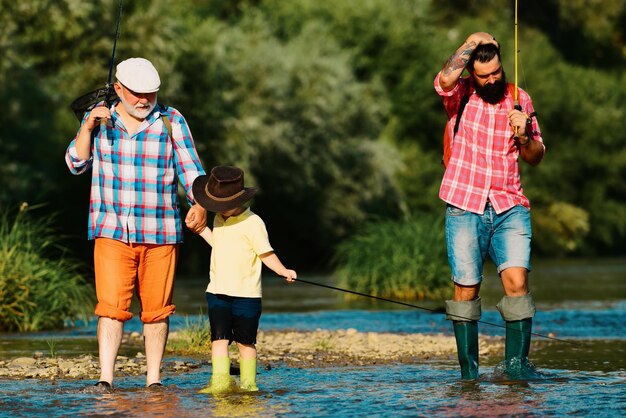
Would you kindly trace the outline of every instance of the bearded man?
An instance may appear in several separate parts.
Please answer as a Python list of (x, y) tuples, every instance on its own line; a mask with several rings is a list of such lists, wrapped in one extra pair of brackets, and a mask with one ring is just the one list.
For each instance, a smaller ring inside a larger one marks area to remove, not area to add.
[[(529, 201), (523, 193), (518, 162), (518, 157), (535, 167), (542, 159), (545, 149), (530, 97), (525, 91), (518, 89), (519, 109), (515, 108), (513, 88), (508, 88), (502, 64), (499, 45), (493, 35), (483, 32), (478, 32), (469, 36), (448, 60), (434, 80), (435, 91), (441, 96), (450, 121), (448, 136), (452, 138), (450, 159), (447, 163), (439, 195), (446, 204), (446, 236), (448, 256), (454, 287), (454, 299), (446, 302), (447, 318), (453, 321), (462, 379), (474, 379), (478, 378), (478, 322), (481, 316), (480, 284), (483, 278), (483, 263), (488, 253), (496, 265), (505, 294), (497, 307), (506, 323), (506, 340), (505, 355), (508, 369), (528, 363), (532, 318), (536, 312), (529, 286), (531, 225)], [(450, 131), (460, 116), (457, 134)], [(470, 77), (460, 77), (465, 69)]]
[(144, 336), (147, 365), (146, 387), (161, 386), (160, 369), (169, 330), (169, 317), (175, 310), (172, 300), (175, 271), (182, 234), (180, 207), (177, 194), (179, 179), (185, 190), (191, 207), (186, 216), (187, 226), (198, 234), (206, 226), (206, 211), (193, 200), (192, 185), (195, 178), (205, 173), (201, 166), (187, 122), (178, 110), (157, 103), (157, 92), (160, 86), (159, 74), (151, 62), (143, 58), (131, 58), (117, 64), (115, 91), (119, 99), (109, 106), (104, 101), (85, 114), (77, 134), (67, 149), (65, 159), (72, 174), (81, 174), (92, 168), (88, 239), (95, 240), (94, 263), (97, 302), (95, 313), (99, 318), (97, 328), (101, 374), (96, 387), (105, 391), (112, 388), (116, 358), (122, 340), (124, 323), (133, 317), (129, 309), (134, 290), (140, 302), (140, 318), (144, 325)]

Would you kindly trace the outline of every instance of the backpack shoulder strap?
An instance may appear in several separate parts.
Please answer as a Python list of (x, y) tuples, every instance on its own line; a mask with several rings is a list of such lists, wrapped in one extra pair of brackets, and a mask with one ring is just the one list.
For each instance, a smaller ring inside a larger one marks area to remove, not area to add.
[(509, 93), (514, 100), (515, 97), (515, 84), (513, 83), (507, 82), (507, 88), (509, 92)]
[(173, 140), (173, 136), (172, 131), (173, 133), (171, 122), (169, 118), (166, 114), (161, 113), (161, 117), (167, 131), (168, 137), (171, 139), (169, 140)]
[(459, 106), (453, 132), (453, 138), (457, 134), (459, 127), (461, 118), (465, 107), (469, 100), (469, 96), (466, 92), (462, 98), (460, 103)]

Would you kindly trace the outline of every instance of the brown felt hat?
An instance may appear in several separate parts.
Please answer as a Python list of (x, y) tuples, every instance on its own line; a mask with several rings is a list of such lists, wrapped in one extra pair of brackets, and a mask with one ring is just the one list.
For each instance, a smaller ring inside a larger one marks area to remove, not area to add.
[(240, 168), (229, 166), (216, 166), (211, 170), (210, 175), (203, 175), (196, 178), (193, 183), (193, 194), (196, 202), (208, 211), (215, 212), (225, 212), (239, 207), (252, 198), (258, 189), (244, 187), (244, 172)]

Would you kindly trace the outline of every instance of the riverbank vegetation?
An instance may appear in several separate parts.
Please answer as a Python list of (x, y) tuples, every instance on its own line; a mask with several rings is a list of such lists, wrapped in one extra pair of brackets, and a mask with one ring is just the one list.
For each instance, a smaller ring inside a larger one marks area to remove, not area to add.
[(200, 314), (195, 318), (188, 316), (185, 317), (185, 327), (170, 337), (167, 342), (167, 347), (168, 351), (184, 355), (197, 354), (206, 354), (211, 352), (211, 334), (209, 321), (207, 315)]
[[(141, 55), (154, 61), (163, 82), (158, 101), (178, 108), (189, 122), (203, 165), (236, 164), (245, 169), (247, 184), (260, 188), (252, 207), (266, 222), (273, 245), (285, 263), (299, 270), (327, 271), (335, 259), (338, 275), (364, 291), (410, 297), (438, 296), (435, 285), (448, 277), (435, 263), (444, 247), (437, 237), (420, 236), (432, 247), (404, 248), (418, 244), (401, 230), (417, 227), (406, 220), (443, 213), (444, 207), (438, 198), (445, 114), (432, 82), (446, 59), (472, 31), (489, 31), (501, 42), (508, 81), (514, 81), (514, 1), (400, 0), (262, 0), (198, 1), (125, 0), (115, 61)], [(519, 84), (532, 95), (548, 153), (536, 169), (521, 163), (523, 187), (533, 206), (534, 255), (623, 255), (626, 247), (626, 132), (623, 128), (626, 92), (626, 50), (625, 3), (621, 0), (607, 0), (597, 4), (561, 0), (524, 1), (519, 4)], [(4, 3), (0, 19), (0, 44), (4, 53), (0, 65), (0, 148), (0, 175), (5, 181), (0, 193), (0, 208), (13, 207), (24, 200), (48, 204), (49, 212), (59, 212), (54, 225), (70, 237), (71, 253), (86, 261), (92, 257), (85, 244), (90, 180), (85, 176), (70, 176), (62, 157), (79, 124), (68, 106), (76, 97), (106, 84), (119, 0), (103, 0), (77, 3), (69, 0), (26, 0)], [(206, 274), (208, 251), (204, 242), (187, 231), (179, 268), (181, 274)], [(370, 252), (370, 239), (392, 240), (389, 230), (401, 234), (393, 253), (359, 263), (360, 251)], [(431, 273), (443, 276), (422, 283)]]
[(59, 237), (53, 228), (53, 218), (31, 218), (27, 204), (23, 204), (17, 213), (4, 212), (0, 213), (0, 331), (38, 331), (59, 328), (68, 322), (87, 318), (93, 307), (92, 297), (93, 290), (85, 281), (80, 271), (82, 264), (68, 257), (66, 251), (59, 243)]
[(367, 223), (355, 234), (338, 245), (336, 256), (336, 275), (340, 283), (346, 288), (359, 292), (387, 298), (410, 300), (440, 300), (451, 296), (451, 286), (448, 286), (450, 274), (446, 257), (443, 217), (425, 214), (404, 220), (388, 220)]

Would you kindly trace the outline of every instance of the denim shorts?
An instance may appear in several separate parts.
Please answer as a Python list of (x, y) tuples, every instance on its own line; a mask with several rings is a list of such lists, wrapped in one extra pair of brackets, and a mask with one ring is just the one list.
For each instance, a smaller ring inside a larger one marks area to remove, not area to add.
[(236, 297), (225, 295), (206, 292), (206, 297), (208, 305), (210, 326), (211, 330), (211, 341), (222, 340), (229, 340), (229, 343), (233, 341), (243, 344), (255, 344), (262, 307), (261, 298)]
[(471, 286), (479, 284), (483, 278), (483, 264), (488, 252), (496, 266), (498, 274), (510, 267), (523, 267), (530, 271), (530, 251), (531, 233), (530, 212), (526, 207), (518, 205), (498, 215), (491, 205), (487, 204), (485, 211), (482, 215), (470, 212), (448, 205), (446, 211), (446, 236), (448, 259), (452, 272), (452, 281), (462, 286)]

